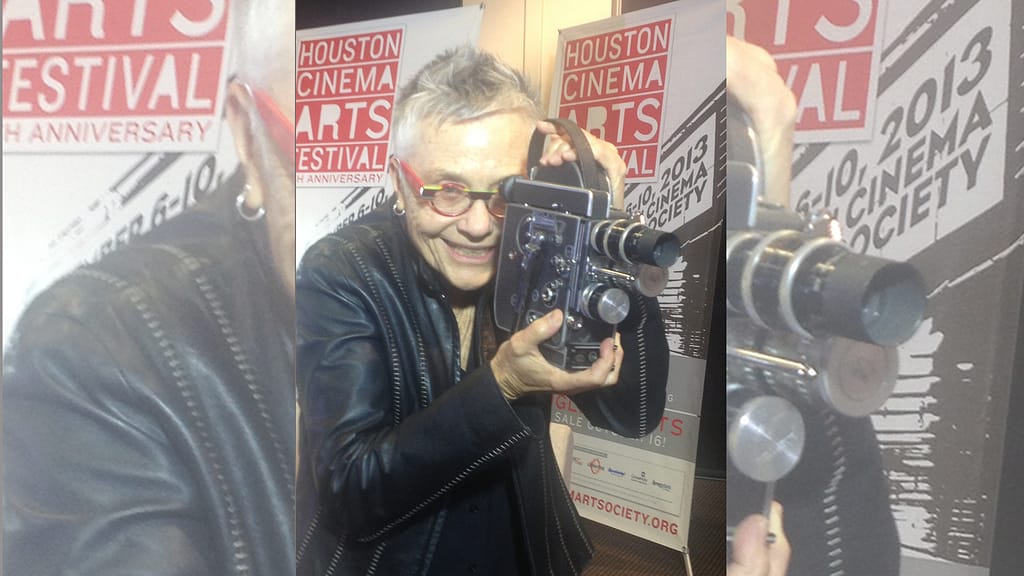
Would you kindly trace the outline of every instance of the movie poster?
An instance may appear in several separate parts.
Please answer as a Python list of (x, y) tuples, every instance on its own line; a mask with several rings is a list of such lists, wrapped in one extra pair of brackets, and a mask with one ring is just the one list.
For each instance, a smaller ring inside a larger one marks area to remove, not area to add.
[(796, 141), (801, 142), (831, 142), (864, 140), (871, 138), (876, 102), (874, 96), (878, 81), (882, 34), (884, 28), (885, 0), (822, 1), (818, 0), (774, 0), (762, 2), (731, 0), (727, 3), (730, 20), (730, 33), (766, 49), (776, 61), (779, 73), (795, 94), (799, 108)]
[[(795, 0), (775, 0), (764, 2), (730, 2), (730, 29), (758, 43), (766, 43), (798, 98), (798, 135), (805, 144), (796, 148), (791, 205), (801, 212), (826, 210), (841, 222), (845, 241), (857, 252), (912, 262), (921, 271), (928, 288), (928, 312), (916, 334), (899, 349), (900, 375), (894, 394), (872, 418), (882, 450), (903, 551), (902, 575), (933, 575), (940, 568), (978, 576), (989, 573), (1004, 441), (1007, 403), (1019, 330), (1024, 236), (1024, 207), (1020, 199), (1022, 168), (1021, 54), (1011, 52), (1011, 35), (1020, 32), (1024, 18), (1020, 4), (1003, 0), (799, 2)], [(862, 134), (836, 132), (826, 138), (818, 120), (823, 117), (837, 131), (845, 125), (833, 121), (849, 110), (866, 120)], [(821, 44), (821, 30), (846, 31), (850, 39), (843, 55)], [(816, 62), (821, 72), (821, 93), (810, 80)], [(773, 45), (779, 30), (788, 31), (782, 46)], [(808, 74), (786, 72), (798, 62)], [(795, 45), (814, 49), (797, 58)], [(870, 87), (866, 104), (856, 87)], [(867, 68), (868, 55), (879, 64)]]
[(3, 3), (3, 143), (5, 152), (84, 152), (215, 151), (217, 146), (227, 71), (224, 58), (228, 46), (227, 1), (181, 0), (170, 2), (76, 2), (8, 0)]
[(387, 174), (392, 111), (397, 93), (403, 82), (435, 56), (447, 49), (460, 45), (478, 43), (483, 6), (467, 7), (303, 30), (296, 32), (296, 238), (297, 262), (312, 243), (340, 226), (355, 220), (384, 203), (390, 196)]
[(648, 226), (675, 233), (683, 243), (681, 260), (668, 270), (668, 285), (659, 297), (671, 352), (667, 407), (655, 432), (639, 440), (626, 439), (591, 425), (566, 396), (553, 398), (553, 421), (570, 425), (575, 435), (570, 490), (581, 515), (681, 551), (687, 541), (712, 301), (724, 210), (725, 47), (724, 40), (725, 18), (720, 0), (676, 2), (561, 31), (551, 98), (551, 114), (572, 119), (583, 128), (615, 144), (627, 165), (625, 206), (628, 211), (642, 213)]
[(221, 119), (227, 79), (231, 72), (230, 5), (229, 0), (204, 0), (59, 2), (55, 0), (4, 0), (3, 7), (3, 233), (4, 240), (3, 317), (4, 343), (29, 300), (60, 276), (148, 233), (213, 191), (238, 165), (233, 142)]

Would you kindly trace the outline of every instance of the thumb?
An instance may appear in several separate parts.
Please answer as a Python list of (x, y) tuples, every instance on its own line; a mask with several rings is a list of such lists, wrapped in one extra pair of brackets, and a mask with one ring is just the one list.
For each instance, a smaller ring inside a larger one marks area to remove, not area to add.
[(527, 344), (534, 346), (538, 346), (546, 340), (553, 336), (561, 329), (563, 317), (561, 310), (556, 309), (528, 325), (522, 332)]
[(730, 567), (729, 576), (759, 576), (766, 573), (767, 563), (767, 550), (766, 541), (768, 530), (768, 519), (758, 514), (745, 518), (736, 528), (733, 541), (733, 566)]
[(545, 134), (551, 135), (557, 133), (557, 127), (552, 123), (548, 121), (544, 120), (538, 120), (535, 126), (536, 130), (537, 130)]

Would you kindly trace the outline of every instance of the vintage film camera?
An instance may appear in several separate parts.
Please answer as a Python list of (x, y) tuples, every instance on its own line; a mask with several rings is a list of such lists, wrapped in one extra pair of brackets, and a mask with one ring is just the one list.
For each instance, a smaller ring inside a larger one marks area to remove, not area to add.
[(662, 291), (668, 278), (665, 269), (676, 261), (681, 247), (675, 235), (646, 227), (638, 218), (612, 208), (609, 179), (600, 171), (584, 134), (573, 122), (562, 119), (549, 120), (570, 138), (579, 161), (554, 168), (538, 165), (547, 135), (536, 131), (531, 140), (528, 160), (529, 178), (515, 177), (503, 182), (501, 192), (507, 202), (496, 278), (494, 308), (497, 326), (512, 333), (557, 308), (563, 312), (563, 324), (558, 333), (542, 345), (542, 352), (551, 363), (570, 371), (587, 369), (598, 358), (601, 341), (614, 335), (615, 328), (629, 313), (631, 292), (653, 297)]
[(806, 410), (830, 410), (846, 416), (863, 417), (881, 407), (896, 385), (898, 370), (897, 346), (908, 339), (920, 323), (926, 308), (924, 283), (916, 269), (907, 263), (853, 253), (838, 240), (838, 224), (826, 215), (800, 215), (761, 201), (764, 170), (752, 124), (740, 106), (730, 99), (728, 104), (727, 225), (726, 258), (727, 356), (727, 450), (729, 455), (727, 519), (730, 542), (735, 525), (755, 511), (767, 515), (776, 482), (795, 468), (801, 457), (807, 432), (802, 414)]

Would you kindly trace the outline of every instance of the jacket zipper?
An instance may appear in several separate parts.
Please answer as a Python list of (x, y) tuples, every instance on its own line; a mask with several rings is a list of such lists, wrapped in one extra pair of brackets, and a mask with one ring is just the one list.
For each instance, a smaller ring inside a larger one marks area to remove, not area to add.
[(825, 420), (827, 436), (832, 448), (832, 473), (830, 481), (824, 492), (825, 496), (823, 500), (823, 513), (825, 521), (827, 550), (826, 560), (828, 564), (829, 576), (844, 576), (845, 572), (843, 566), (844, 560), (841, 546), (842, 540), (841, 519), (838, 508), (837, 492), (845, 474), (845, 458), (841, 435), (836, 424), (836, 416), (825, 409)]
[(215, 471), (216, 478), (228, 517), (232, 539), (232, 551), (230, 562), (236, 574), (245, 575), (252, 573), (247, 551), (249, 547), (243, 535), (242, 527), (234, 500), (223, 473), (220, 459), (198, 407), (194, 392), (189, 390), (187, 381), (175, 348), (168, 338), (156, 314), (146, 302), (141, 289), (116, 276), (95, 269), (82, 269), (72, 274), (88, 277), (111, 285), (125, 294), (150, 330), (150, 336), (155, 339), (162, 352), (162, 356), (170, 371), (181, 397), (189, 407), (194, 427), (208, 451), (206, 455)]
[(322, 505), (318, 504), (316, 511), (312, 520), (306, 531), (304, 536), (297, 550), (296, 557), (296, 565), (300, 563), (304, 556), (312, 539), (313, 535), (317, 528), (320, 522), (323, 509)]

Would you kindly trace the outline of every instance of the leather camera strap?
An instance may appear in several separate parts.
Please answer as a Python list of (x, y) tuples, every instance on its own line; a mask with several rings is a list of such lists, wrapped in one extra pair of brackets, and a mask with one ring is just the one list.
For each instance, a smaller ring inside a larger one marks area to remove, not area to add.
[[(586, 135), (573, 121), (561, 118), (550, 118), (545, 121), (554, 124), (560, 133), (568, 137), (577, 155), (576, 164), (579, 168), (582, 179), (582, 188), (607, 191), (607, 179), (600, 177), (600, 170)], [(547, 135), (535, 129), (531, 139), (528, 156), (528, 168), (531, 170), (538, 165), (544, 150)]]

